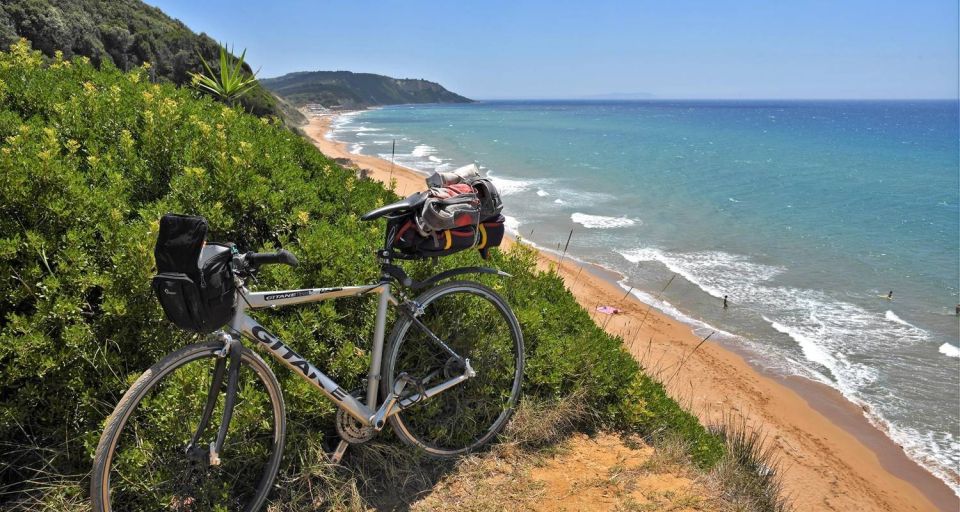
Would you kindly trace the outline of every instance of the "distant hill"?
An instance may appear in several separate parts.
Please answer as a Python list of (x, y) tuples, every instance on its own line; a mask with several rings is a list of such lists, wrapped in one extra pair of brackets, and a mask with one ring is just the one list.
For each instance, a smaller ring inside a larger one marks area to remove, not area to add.
[(274, 78), (262, 79), (260, 84), (297, 107), (312, 103), (321, 104), (329, 108), (355, 108), (371, 106), (414, 103), (468, 103), (472, 100), (449, 91), (437, 83), (421, 79), (397, 79), (381, 75), (365, 73), (355, 73), (347, 71), (317, 71), (313, 72), (295, 72)]
[[(188, 84), (191, 79), (190, 72), (202, 71), (199, 54), (216, 67), (219, 48), (218, 43), (204, 33), (197, 34), (181, 22), (166, 15), (163, 11), (137, 0), (1, 0), (0, 5), (0, 50), (5, 50), (21, 37), (30, 40), (32, 47), (51, 57), (60, 50), (67, 59), (77, 56), (87, 56), (97, 67), (107, 63), (125, 71), (147, 62), (151, 63), (150, 76), (154, 81), (169, 81), (179, 85)], [(272, 114), (289, 118), (284, 109), (268, 91), (258, 87), (243, 97), (240, 103), (249, 111), (258, 115)]]

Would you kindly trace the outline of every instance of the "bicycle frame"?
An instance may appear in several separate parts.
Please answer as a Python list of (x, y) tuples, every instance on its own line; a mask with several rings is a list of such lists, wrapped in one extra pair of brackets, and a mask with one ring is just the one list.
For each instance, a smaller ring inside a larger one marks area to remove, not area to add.
[[(382, 429), (386, 419), (406, 407), (436, 395), (461, 383), (475, 375), (468, 359), (464, 359), (465, 369), (463, 374), (400, 400), (399, 396), (405, 384), (402, 380), (397, 382), (390, 396), (376, 410), (381, 374), (381, 364), (384, 347), (387, 308), (390, 304), (397, 306), (401, 304), (391, 292), (391, 282), (386, 281), (371, 285), (258, 292), (251, 292), (244, 286), (239, 287), (239, 299), (235, 314), (229, 324), (229, 331), (240, 334), (263, 348), (275, 358), (311, 384), (365, 426), (371, 426), (378, 431)], [(366, 403), (362, 403), (341, 387), (333, 380), (271, 333), (245, 312), (249, 309), (256, 310), (363, 295), (378, 292), (379, 298), (375, 321), (370, 367), (367, 380)]]

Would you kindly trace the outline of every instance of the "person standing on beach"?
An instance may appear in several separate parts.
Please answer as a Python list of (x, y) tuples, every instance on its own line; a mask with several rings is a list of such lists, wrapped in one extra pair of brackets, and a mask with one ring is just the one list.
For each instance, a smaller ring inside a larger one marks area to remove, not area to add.
[(728, 308), (728, 296), (726, 295), (724, 295), (723, 300), (723, 308), (726, 309)]

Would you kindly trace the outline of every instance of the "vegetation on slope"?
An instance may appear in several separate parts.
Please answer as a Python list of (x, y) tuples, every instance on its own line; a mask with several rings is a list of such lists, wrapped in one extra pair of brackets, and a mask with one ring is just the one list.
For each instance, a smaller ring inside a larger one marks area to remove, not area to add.
[(397, 79), (381, 75), (343, 71), (292, 72), (279, 77), (260, 80), (262, 85), (293, 104), (299, 106), (312, 103), (320, 104), (332, 108), (357, 108), (382, 105), (417, 103), (467, 103), (473, 101), (449, 91), (439, 84), (421, 79)]
[[(85, 58), (45, 60), (24, 41), (0, 55), (0, 251), (0, 451), (0, 506), (40, 502), (59, 510), (87, 495), (86, 474), (104, 421), (132, 380), (162, 355), (197, 339), (166, 323), (149, 287), (159, 217), (170, 210), (207, 216), (215, 239), (235, 241), (241, 250), (291, 249), (301, 260), (300, 268), (267, 267), (258, 286), (277, 289), (369, 282), (377, 278), (374, 251), (381, 241), (383, 224), (360, 222), (361, 213), (395, 199), (391, 192), (340, 167), (277, 122), (249, 115), (168, 83), (151, 83), (143, 66), (123, 73), (110, 65), (99, 71)], [(513, 305), (524, 331), (528, 357), (523, 400), (550, 401), (576, 394), (597, 412), (581, 427), (614, 427), (654, 438), (670, 436), (685, 440), (696, 463), (711, 466), (724, 454), (723, 441), (703, 428), (644, 373), (619, 340), (598, 329), (555, 273), (538, 273), (531, 250), (520, 247), (508, 254), (496, 254), (491, 263), (515, 277), (487, 280)], [(366, 368), (375, 301), (360, 298), (259, 314), (269, 328), (346, 385), (359, 384)], [(289, 408), (290, 424), (282, 481), (306, 474), (335, 409), (303, 382), (281, 367), (278, 372)], [(481, 263), (474, 252), (443, 259), (439, 267)], [(417, 276), (433, 270), (425, 263), (410, 265)]]
[[(5, 0), (0, 5), (0, 48), (7, 48), (22, 37), (30, 41), (33, 47), (51, 58), (59, 51), (68, 60), (75, 56), (87, 56), (96, 67), (105, 64), (127, 71), (148, 62), (152, 65), (147, 72), (152, 81), (169, 81), (179, 85), (190, 83), (192, 73), (202, 72), (201, 56), (209, 62), (216, 63), (219, 50), (218, 43), (204, 34), (196, 34), (181, 22), (169, 17), (159, 9), (145, 4), (138, 0)], [(257, 115), (282, 115), (282, 110), (273, 96), (261, 87), (257, 87), (240, 100), (246, 110)], [(246, 73), (252, 73), (250, 66), (245, 66)]]

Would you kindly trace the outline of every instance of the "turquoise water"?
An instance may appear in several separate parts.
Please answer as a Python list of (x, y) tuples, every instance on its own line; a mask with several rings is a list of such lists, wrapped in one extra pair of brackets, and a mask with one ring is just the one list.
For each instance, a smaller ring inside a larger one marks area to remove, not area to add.
[[(829, 384), (867, 409), (868, 418), (957, 491), (960, 460), (960, 329), (954, 310), (960, 299), (960, 131), (957, 102), (514, 102), (445, 106), (392, 107), (339, 117), (332, 136), (351, 144), (352, 151), (390, 158), (391, 144), (396, 139), (396, 162), (428, 172), (476, 162), (500, 185), (512, 229), (540, 247), (556, 249), (573, 230), (570, 254), (620, 272), (624, 288), (668, 313), (689, 322), (696, 332), (748, 351), (757, 364), (781, 373), (802, 375)], [(659, 301), (654, 298), (673, 275), (677, 275)], [(729, 295), (730, 308), (722, 308), (722, 296)], [(894, 301), (880, 298), (893, 290)]]

